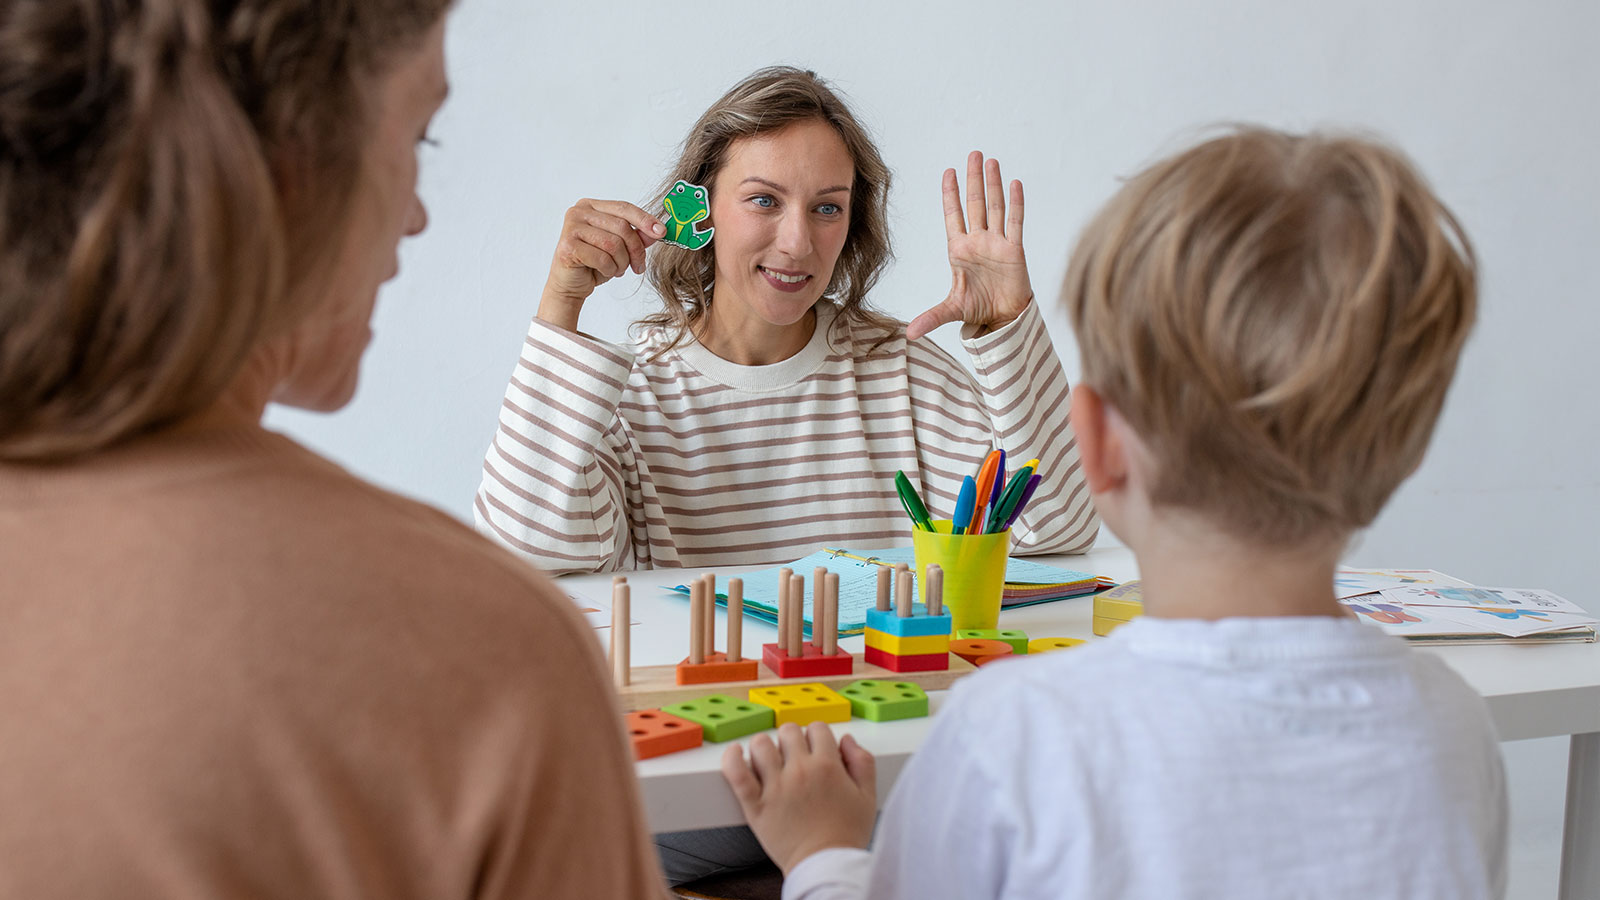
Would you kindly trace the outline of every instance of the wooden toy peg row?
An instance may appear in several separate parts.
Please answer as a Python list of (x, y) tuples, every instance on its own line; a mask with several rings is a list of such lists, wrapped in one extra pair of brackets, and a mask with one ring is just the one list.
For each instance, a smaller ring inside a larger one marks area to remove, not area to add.
[(630, 632), (631, 610), (630, 588), (625, 577), (616, 576), (613, 580), (612, 619), (610, 641), (610, 655), (616, 686), (621, 687), (629, 685), (631, 678), (631, 663)]

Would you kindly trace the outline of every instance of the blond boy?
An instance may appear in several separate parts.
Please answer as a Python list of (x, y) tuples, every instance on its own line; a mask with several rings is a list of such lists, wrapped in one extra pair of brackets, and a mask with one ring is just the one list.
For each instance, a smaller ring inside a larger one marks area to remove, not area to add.
[(788, 876), (784, 897), (1086, 897), (1302, 897), (1470, 900), (1504, 895), (1507, 800), (1496, 738), (1480, 698), (1442, 663), (1342, 614), (1330, 588), (1341, 551), (1420, 462), (1476, 310), (1472, 250), (1454, 219), (1400, 153), (1367, 140), (1242, 129), (1161, 161), (1129, 181), (1088, 226), (1070, 265), (1063, 294), (1081, 350), (1083, 377), (1071, 406), (1084, 471), (1100, 515), (1139, 557), (1147, 615), (1087, 648), (994, 666), (960, 685), (894, 789), (871, 852), (872, 758), (848, 737), (837, 746), (825, 726), (786, 729), (725, 756), (723, 768), (757, 835)]

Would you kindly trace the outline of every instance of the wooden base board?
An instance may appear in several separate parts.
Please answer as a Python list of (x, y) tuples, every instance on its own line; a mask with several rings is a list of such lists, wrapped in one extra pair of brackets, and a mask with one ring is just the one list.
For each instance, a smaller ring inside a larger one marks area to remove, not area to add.
[(617, 688), (624, 712), (654, 708), (716, 694), (722, 694), (742, 700), (747, 698), (749, 688), (806, 683), (818, 683), (837, 689), (863, 679), (915, 683), (927, 691), (947, 689), (959, 678), (976, 671), (976, 666), (951, 653), (949, 669), (942, 670), (898, 673), (857, 659), (854, 672), (844, 675), (782, 679), (761, 665), (757, 679), (751, 680), (683, 685), (676, 684), (676, 665), (633, 667), (629, 685)]

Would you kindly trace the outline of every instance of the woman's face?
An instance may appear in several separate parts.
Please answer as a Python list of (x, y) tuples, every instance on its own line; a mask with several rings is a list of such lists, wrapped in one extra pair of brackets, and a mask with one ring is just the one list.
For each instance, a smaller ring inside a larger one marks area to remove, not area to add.
[(827, 288), (848, 233), (854, 163), (844, 143), (832, 126), (821, 120), (808, 120), (774, 131), (736, 140), (730, 146), (725, 164), (713, 180), (710, 222), (716, 229), (713, 244), (716, 262), (715, 303), (738, 302), (757, 318), (781, 327), (800, 321)]
[(438, 22), (415, 49), (405, 51), (372, 86), (373, 124), (363, 149), (360, 173), (340, 251), (326, 285), (327, 297), (289, 337), (287, 373), (273, 398), (280, 403), (327, 412), (344, 406), (354, 394), (359, 376), (359, 362), (372, 336), (370, 325), (379, 286), (398, 273), (397, 247), (403, 237), (419, 234), (427, 225), (427, 213), (416, 191), (418, 172), (417, 153), (432, 119), (448, 92), (443, 53), (444, 21)]

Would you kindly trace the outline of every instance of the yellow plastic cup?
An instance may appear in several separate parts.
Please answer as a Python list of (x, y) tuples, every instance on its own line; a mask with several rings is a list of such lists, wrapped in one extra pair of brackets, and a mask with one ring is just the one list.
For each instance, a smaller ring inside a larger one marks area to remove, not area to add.
[(913, 530), (916, 583), (919, 601), (926, 602), (923, 592), (927, 567), (931, 564), (939, 565), (943, 572), (943, 606), (953, 619), (953, 630), (997, 628), (1009, 548), (1009, 531), (990, 534), (951, 535), (951, 520), (932, 520), (934, 531)]

